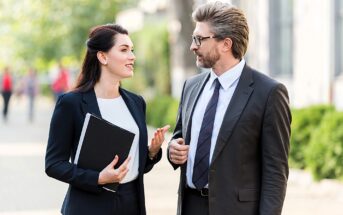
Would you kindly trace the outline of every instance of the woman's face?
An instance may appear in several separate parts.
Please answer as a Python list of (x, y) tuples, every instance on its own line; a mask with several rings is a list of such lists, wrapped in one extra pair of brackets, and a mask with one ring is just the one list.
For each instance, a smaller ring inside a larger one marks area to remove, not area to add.
[(133, 70), (134, 66), (135, 56), (133, 53), (133, 44), (131, 40), (128, 35), (122, 34), (117, 34), (115, 38), (115, 44), (109, 51), (105, 53), (106, 59), (106, 70), (111, 74), (115, 76), (119, 79), (122, 79), (127, 78), (133, 76)]

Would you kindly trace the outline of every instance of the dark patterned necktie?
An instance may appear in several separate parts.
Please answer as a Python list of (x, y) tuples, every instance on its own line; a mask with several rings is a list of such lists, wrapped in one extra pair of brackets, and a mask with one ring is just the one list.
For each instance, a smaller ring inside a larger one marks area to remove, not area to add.
[(220, 83), (217, 78), (214, 80), (215, 88), (213, 94), (206, 108), (199, 135), (194, 163), (192, 181), (196, 188), (199, 189), (203, 188), (208, 182), (209, 158), (211, 145), (211, 141), (213, 129), (214, 122), (217, 106), (219, 95)]

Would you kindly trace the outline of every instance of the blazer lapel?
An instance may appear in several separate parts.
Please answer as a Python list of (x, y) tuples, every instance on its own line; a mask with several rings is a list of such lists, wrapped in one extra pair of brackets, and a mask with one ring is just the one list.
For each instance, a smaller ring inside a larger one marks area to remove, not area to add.
[(187, 127), (186, 133), (187, 135), (185, 139), (185, 143), (188, 144), (189, 144), (191, 131), (192, 123), (192, 116), (197, 102), (199, 98), (202, 91), (203, 91), (204, 87), (210, 76), (210, 75), (209, 71), (208, 73), (204, 73), (203, 78), (194, 85), (191, 90), (192, 90), (190, 94), (189, 95), (187, 107), (185, 116), (185, 120)]
[(218, 136), (217, 141), (212, 158), (212, 163), (216, 158), (219, 154), (223, 148), (230, 141), (228, 141), (236, 124), (250, 97), (253, 91), (254, 90), (252, 86), (253, 82), (252, 73), (251, 69), (246, 65), (245, 65), (236, 89), (225, 113), (224, 117)]
[(120, 87), (119, 91), (130, 112), (133, 117), (139, 128), (140, 132), (142, 132), (146, 126), (145, 125), (145, 121), (142, 114), (140, 110), (144, 109), (142, 108), (144, 107), (139, 107), (134, 100), (130, 97), (128, 93), (126, 92), (121, 88)]
[(147, 136), (147, 130), (143, 111), (143, 107), (138, 106), (138, 105), (130, 96), (126, 91), (119, 87), (119, 91), (121, 95), (136, 123), (139, 129), (140, 134), (139, 137), (139, 148), (140, 146), (139, 155), (139, 171), (142, 171), (143, 166), (140, 165), (145, 164), (145, 160), (147, 155), (147, 143), (146, 141), (148, 137)]
[(90, 90), (81, 94), (83, 94), (82, 110), (84, 115), (86, 115), (86, 113), (90, 113), (95, 115), (101, 117), (100, 109), (99, 108), (96, 97), (94, 89), (92, 89)]

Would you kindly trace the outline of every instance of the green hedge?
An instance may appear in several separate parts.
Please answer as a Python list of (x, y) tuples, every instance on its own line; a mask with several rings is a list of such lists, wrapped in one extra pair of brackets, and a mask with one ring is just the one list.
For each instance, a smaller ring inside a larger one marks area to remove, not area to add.
[(305, 151), (305, 155), (306, 163), (313, 174), (314, 178), (318, 180), (324, 178), (343, 179), (343, 112), (330, 112), (325, 115), (321, 123), (317, 129), (313, 131), (309, 145), (308, 149)]
[(173, 131), (175, 127), (179, 101), (169, 96), (158, 96), (153, 99), (148, 101), (147, 102), (147, 123), (152, 126), (157, 127), (161, 127), (167, 124), (168, 124), (172, 127), (168, 131)]
[(291, 147), (289, 161), (291, 167), (311, 170), (314, 179), (318, 180), (326, 178), (339, 179), (343, 179), (343, 112), (336, 111), (334, 106), (322, 105), (299, 109), (292, 109), (292, 124)]
[(310, 140), (312, 133), (321, 123), (323, 116), (328, 112), (334, 111), (334, 107), (326, 105), (317, 105), (306, 108), (300, 109), (293, 109), (292, 112), (291, 137), (291, 145), (290, 156), (289, 160), (291, 167), (297, 168), (304, 169), (306, 165), (305, 162), (305, 152)]

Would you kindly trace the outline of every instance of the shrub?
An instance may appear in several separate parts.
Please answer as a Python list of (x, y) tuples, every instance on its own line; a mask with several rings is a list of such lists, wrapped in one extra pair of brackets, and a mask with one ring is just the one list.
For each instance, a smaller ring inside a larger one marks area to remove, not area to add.
[(343, 179), (343, 112), (331, 112), (326, 114), (321, 123), (318, 129), (315, 130), (311, 138), (308, 149), (305, 153), (306, 164), (311, 171), (315, 179), (332, 178), (338, 178)]
[(147, 102), (147, 123), (152, 126), (157, 127), (161, 127), (167, 124), (171, 125), (171, 129), (168, 131), (172, 131), (175, 128), (176, 118), (178, 107), (178, 100), (175, 99), (169, 96), (158, 96), (153, 99)]
[(319, 105), (301, 109), (293, 109), (292, 112), (291, 138), (290, 155), (289, 159), (290, 163), (290, 166), (297, 168), (301, 168), (301, 169), (305, 168), (305, 163), (304, 154), (309, 142), (313, 131), (319, 126), (324, 115), (328, 112), (334, 111), (334, 107), (325, 105)]

